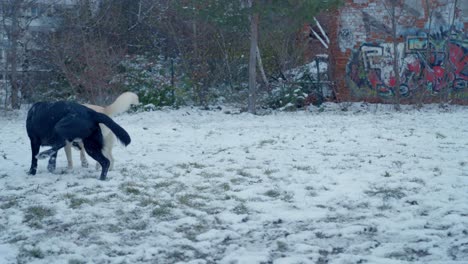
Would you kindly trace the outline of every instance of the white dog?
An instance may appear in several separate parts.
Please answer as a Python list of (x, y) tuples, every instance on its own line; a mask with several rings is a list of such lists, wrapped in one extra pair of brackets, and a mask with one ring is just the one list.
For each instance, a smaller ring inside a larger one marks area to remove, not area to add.
[[(130, 92), (124, 92), (110, 105), (106, 107), (96, 106), (98, 105), (83, 104), (87, 107), (97, 112), (103, 113), (110, 117), (117, 115), (126, 111), (133, 105), (139, 104), (139, 100), (138, 96), (134, 93)], [(112, 170), (114, 162), (112, 154), (112, 148), (115, 140), (115, 136), (109, 128), (102, 124), (99, 124), (102, 131), (104, 144), (102, 151), (103, 155), (110, 161), (110, 165), (109, 170)], [(86, 158), (85, 150), (82, 141), (77, 141), (73, 142), (67, 142), (65, 147), (65, 151), (68, 163), (68, 169), (73, 169), (73, 162), (72, 158), (71, 151), (72, 144), (77, 144), (80, 150), (80, 156), (82, 167), (88, 167), (88, 162)], [(99, 168), (99, 164), (97, 163), (95, 168)]]

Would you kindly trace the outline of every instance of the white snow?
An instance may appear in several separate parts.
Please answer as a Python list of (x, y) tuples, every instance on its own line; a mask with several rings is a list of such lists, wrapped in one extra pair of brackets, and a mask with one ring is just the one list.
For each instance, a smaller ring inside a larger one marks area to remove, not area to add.
[(340, 111), (340, 105), (327, 104), (322, 107), (293, 113), (275, 112), (260, 117), (245, 113), (228, 115), (223, 111), (204, 111), (193, 108), (126, 114), (115, 118), (132, 136), (132, 143), (126, 148), (119, 145), (114, 148), (115, 168), (104, 182), (98, 180), (99, 174), (93, 167), (81, 169), (78, 152), (74, 152), (74, 170), (67, 173), (64, 152), (59, 153), (56, 173), (48, 173), (45, 161), (40, 159), (37, 176), (26, 175), (30, 165), (30, 148), (25, 129), (26, 111), (0, 113), (0, 263), (227, 263), (330, 263), (337, 264), (360, 263), (468, 263), (468, 107), (450, 106), (444, 110), (430, 105), (418, 111), (406, 106), (402, 112), (392, 111), (391, 106), (359, 104), (350, 105), (348, 111)]

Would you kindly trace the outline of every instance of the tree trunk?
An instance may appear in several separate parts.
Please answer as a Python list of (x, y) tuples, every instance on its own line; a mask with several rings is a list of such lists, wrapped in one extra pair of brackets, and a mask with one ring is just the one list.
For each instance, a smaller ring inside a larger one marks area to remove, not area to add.
[[(426, 29), (426, 43), (425, 58), (423, 61), (425, 69), (429, 67), (429, 59), (432, 52), (430, 42), (430, 37), (432, 28), (433, 16), (433, 8), (430, 3), (429, 0), (425, 0), (425, 6), (428, 18), (428, 26)], [(424, 99), (428, 89), (428, 81), (427, 83), (428, 77), (428, 71), (424, 69), (423, 76), (423, 81), (420, 83), (418, 82), (416, 93), (417, 99), (417, 107), (421, 109), (424, 103)]]
[(256, 54), (259, 70), (263, 81), (268, 91), (270, 92), (271, 88), (265, 73), (261, 57), (260, 51), (258, 45), (257, 46), (257, 50)]
[(448, 31), (445, 36), (445, 47), (444, 52), (445, 54), (444, 59), (445, 73), (441, 81), (445, 83), (441, 88), (439, 92), (441, 95), (440, 105), (443, 106), (444, 103), (450, 103), (451, 99), (453, 86), (453, 82), (455, 79), (454, 72), (455, 70), (453, 65), (450, 60), (451, 56), (450, 55), (450, 38), (451, 38), (455, 22), (456, 12), (458, 1), (459, 0), (455, 0), (453, 4), (453, 9), (449, 12), (453, 12), (449, 17), (451, 16), (451, 20), (450, 22)]
[(393, 69), (395, 80), (395, 85), (394, 89), (395, 95), (395, 109), (399, 111), (400, 109), (401, 111), (400, 100), (400, 88), (401, 84), (399, 68), (399, 60), (398, 62), (399, 54), (398, 50), (397, 29), (396, 7), (396, 2), (393, 1), (392, 4), (391, 10), (392, 28), (393, 50), (394, 48), (393, 65)]
[[(20, 32), (18, 16), (18, 12), (12, 12), (12, 25), (11, 32), (9, 37), (11, 37), (10, 41), (11, 45), (8, 58), (8, 64), (10, 64), (10, 79), (9, 77), (11, 88), (11, 105), (13, 109), (20, 109), (20, 104), (18, 76), (18, 62), (17, 64), (18, 56), (18, 45)], [(19, 8), (16, 9), (19, 11)]]
[(251, 37), (250, 46), (249, 69), (249, 90), (248, 109), (249, 113), (256, 114), (256, 60), (257, 56), (258, 36), (258, 20), (259, 16), (256, 13), (251, 16)]

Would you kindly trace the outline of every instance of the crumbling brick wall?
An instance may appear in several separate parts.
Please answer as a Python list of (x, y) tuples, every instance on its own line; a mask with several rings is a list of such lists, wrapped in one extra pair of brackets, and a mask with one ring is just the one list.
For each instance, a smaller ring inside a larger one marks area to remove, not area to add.
[[(380, 102), (391, 101), (395, 96), (395, 90), (399, 89), (403, 101), (411, 103), (418, 101), (435, 101), (443, 99), (453, 102), (468, 103), (468, 47), (467, 30), (468, 22), (468, 7), (464, 1), (458, 1), (458, 6), (454, 7), (455, 0), (429, 0), (427, 6), (425, 0), (401, 0), (395, 7), (395, 16), (397, 24), (395, 37), (393, 33), (391, 14), (391, 1), (379, 0), (346, 0), (344, 6), (338, 10), (338, 19), (336, 32), (330, 32), (334, 40), (330, 52), (333, 56), (333, 65), (337, 99), (341, 101), (363, 101)], [(399, 70), (398, 74), (401, 81), (400, 87), (396, 88), (396, 77), (393, 71), (393, 57), (395, 53), (398, 58)], [(393, 48), (394, 39), (397, 43), (397, 53)]]

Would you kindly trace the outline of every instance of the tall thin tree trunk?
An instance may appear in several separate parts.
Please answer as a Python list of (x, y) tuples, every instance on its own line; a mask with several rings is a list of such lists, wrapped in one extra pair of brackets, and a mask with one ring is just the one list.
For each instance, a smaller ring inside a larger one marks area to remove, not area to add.
[(432, 52), (430, 42), (433, 18), (433, 9), (429, 1), (430, 0), (425, 0), (425, 4), (427, 12), (428, 18), (428, 26), (426, 30), (426, 46), (424, 64), (424, 69), (422, 86), (420, 85), (417, 86), (417, 107), (420, 108), (422, 107), (424, 102), (424, 98), (427, 92), (428, 88), (427, 89), (428, 84), (427, 80), (428, 78), (427, 74), (428, 76), (429, 60), (430, 56)]
[(260, 52), (258, 45), (258, 42), (257, 45), (257, 50), (256, 54), (259, 70), (263, 81), (268, 91), (270, 91), (270, 85), (266, 76), (264, 69)]
[(220, 38), (216, 38), (218, 45), (223, 53), (224, 62), (228, 73), (229, 81), (229, 86), (231, 90), (231, 93), (234, 89), (233, 88), (233, 77), (231, 67), (230, 65), (229, 54), (226, 47), (226, 43), (223, 32), (220, 30), (218, 34)]
[(396, 111), (401, 109), (400, 102), (400, 88), (401, 84), (399, 68), (399, 53), (398, 49), (397, 30), (396, 6), (396, 1), (392, 1), (391, 13), (392, 25), (392, 32), (393, 48), (394, 52), (393, 61), (393, 69), (395, 80), (395, 85), (394, 89), (395, 93), (395, 107)]
[(258, 23), (259, 15), (256, 13), (254, 13), (251, 18), (251, 40), (250, 47), (249, 70), (249, 88), (248, 111), (254, 115), (256, 112), (256, 60), (257, 56), (258, 36)]
[[(18, 66), (17, 62), (18, 58), (18, 54), (19, 28), (19, 23), (18, 12), (12, 12), (12, 25), (10, 37), (11, 37), (11, 45), (8, 58), (10, 66), (10, 73), (11, 97), (11, 105), (13, 109), (20, 109), (20, 104), (18, 76)], [(19, 11), (19, 8), (15, 7), (16, 11)]]
[(452, 35), (453, 30), (455, 21), (457, 4), (458, 4), (458, 0), (453, 1), (453, 9), (449, 11), (452, 13), (450, 18), (450, 22), (448, 31), (445, 37), (445, 48), (444, 53), (445, 51), (444, 61), (445, 71), (444, 78), (443, 82), (445, 82), (445, 86), (441, 88), (440, 95), (441, 93), (441, 99), (440, 104), (442, 105), (445, 103), (450, 103), (451, 96), (453, 87), (453, 82), (455, 79), (454, 72), (455, 70), (453, 65), (450, 60), (451, 56), (450, 55), (450, 39)]

